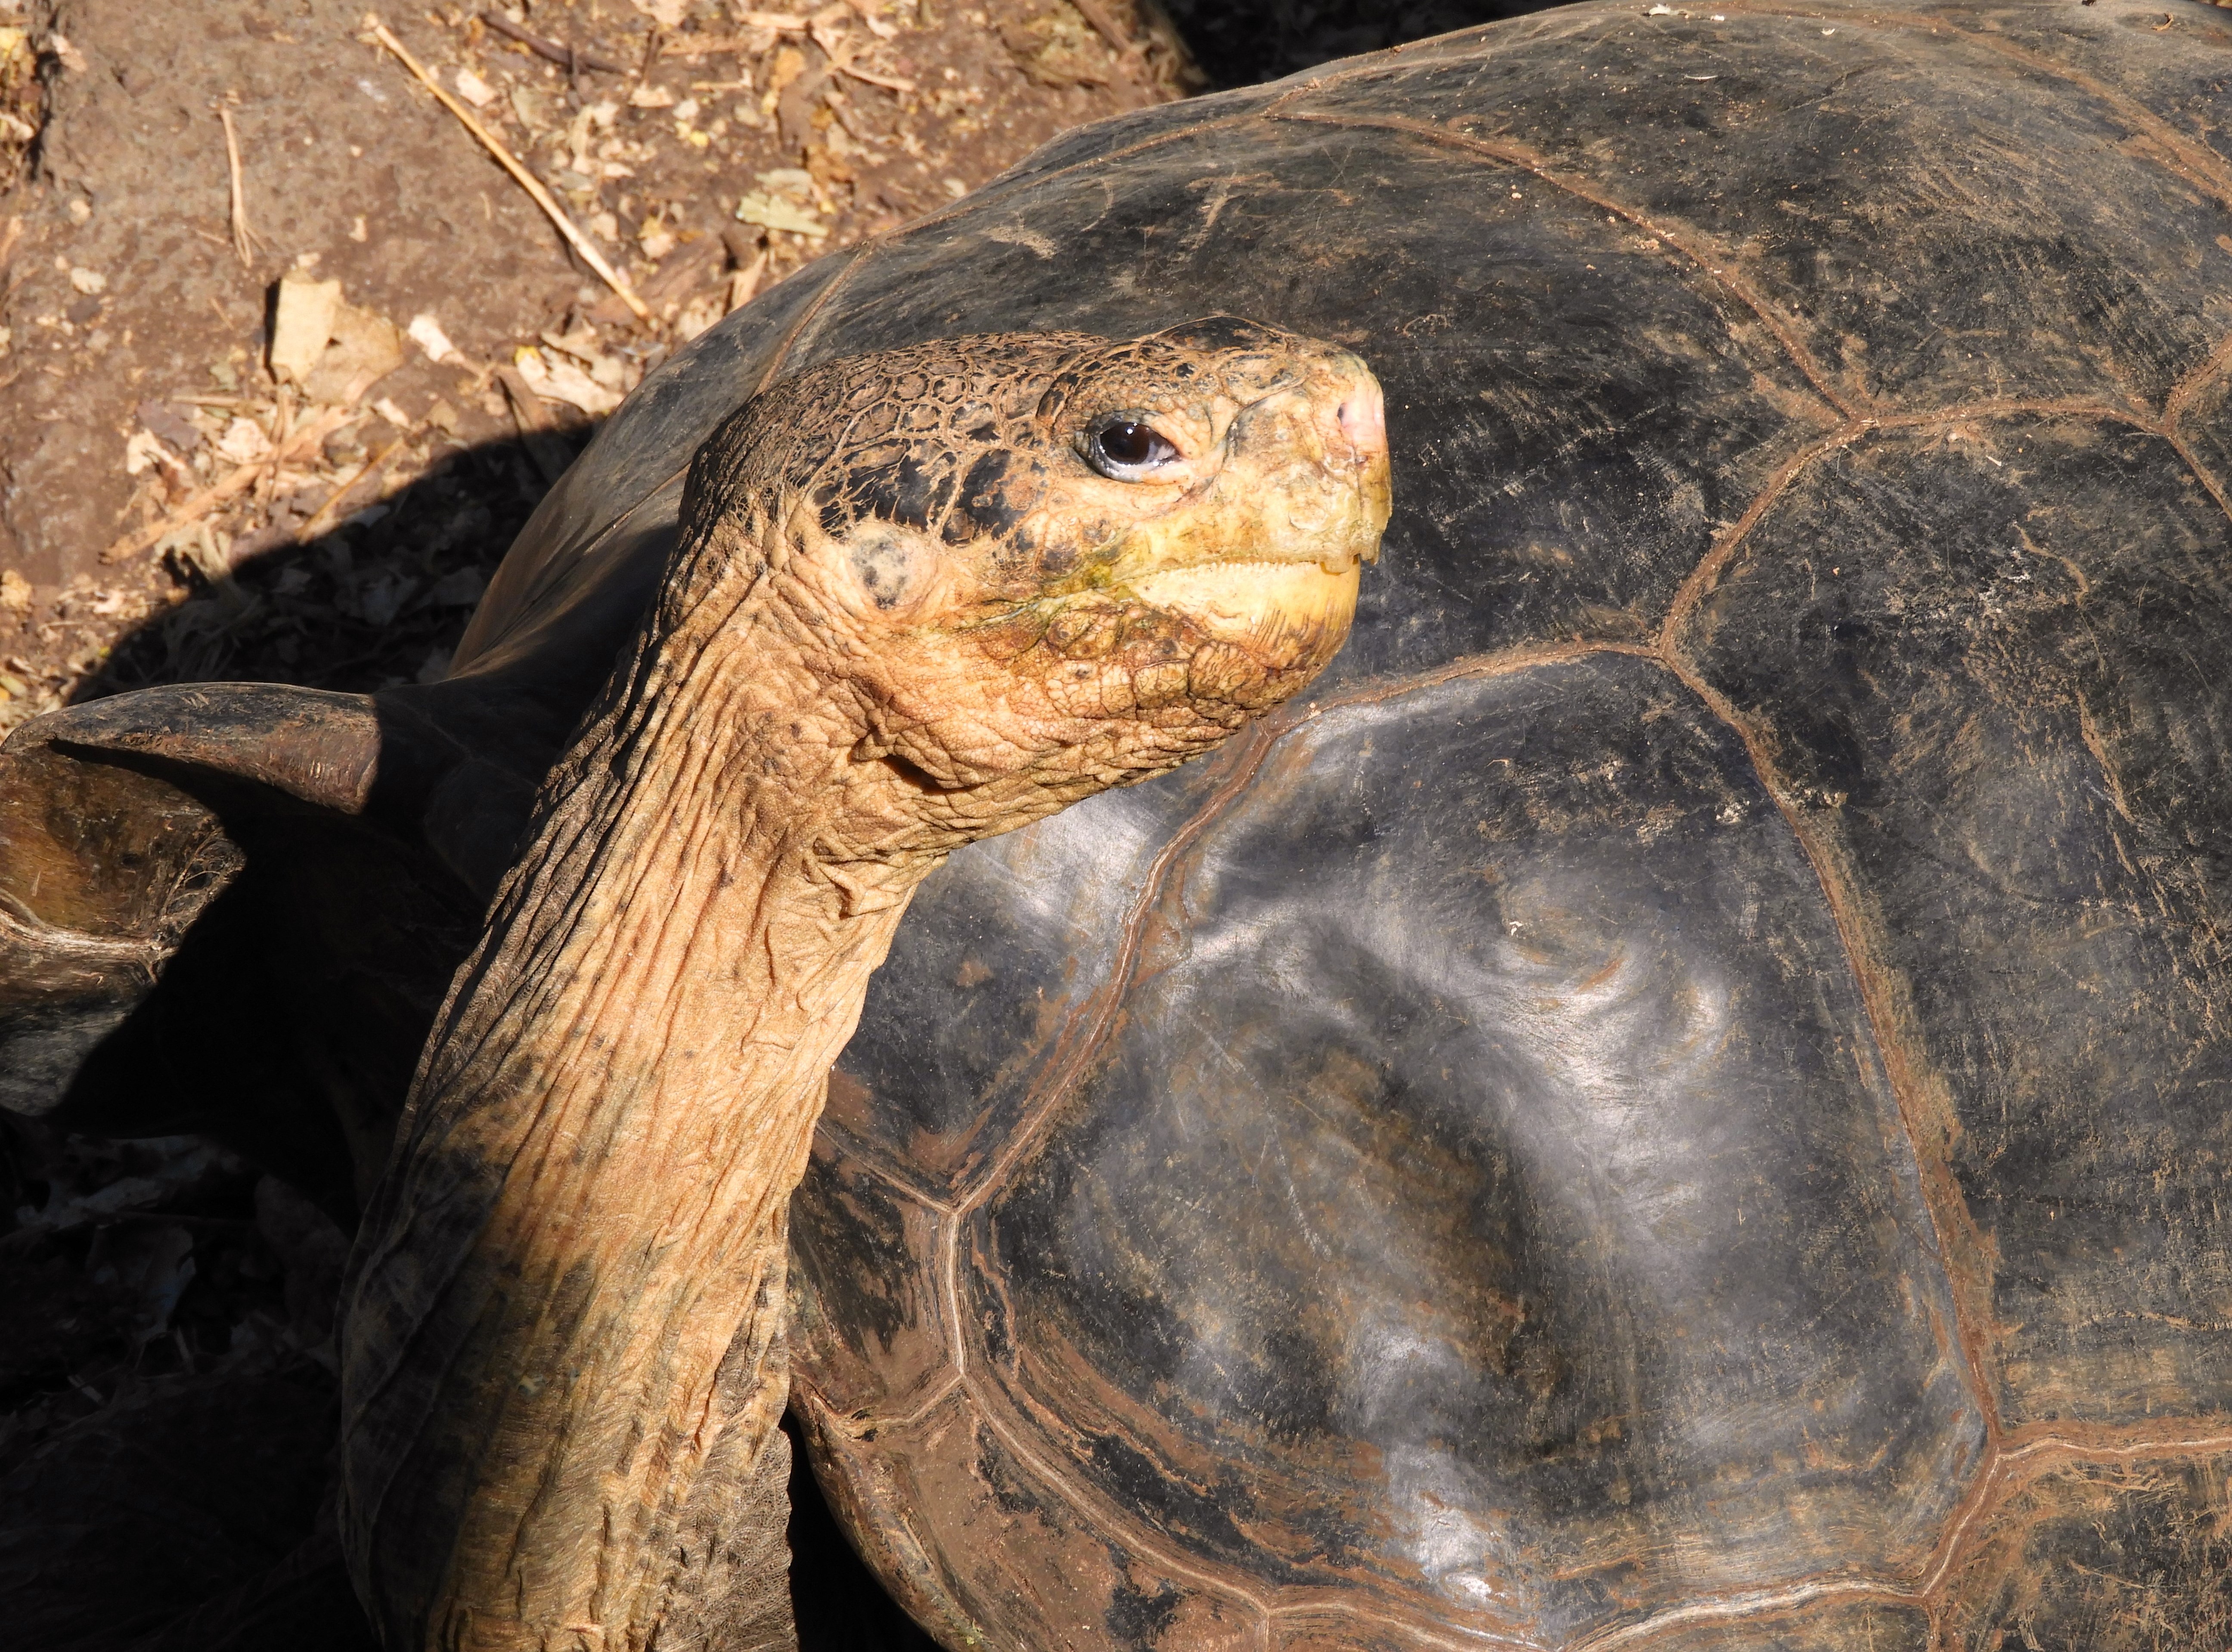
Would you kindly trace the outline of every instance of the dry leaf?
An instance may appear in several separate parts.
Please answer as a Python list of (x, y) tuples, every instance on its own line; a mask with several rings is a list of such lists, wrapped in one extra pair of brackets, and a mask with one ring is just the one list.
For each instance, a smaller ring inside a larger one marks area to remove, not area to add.
[(269, 360), (274, 376), (299, 384), (304, 381), (326, 349), (342, 302), (341, 281), (317, 282), (298, 269), (283, 276), (279, 286)]
[(509, 101), (516, 116), (530, 133), (539, 133), (548, 129), (553, 122), (548, 100), (543, 94), (531, 87), (514, 87), (509, 94)]
[(769, 97), (777, 97), (805, 71), (806, 61), (803, 53), (795, 47), (784, 46), (776, 55), (768, 75), (767, 93)]
[(515, 364), (521, 377), (535, 394), (543, 399), (567, 403), (594, 417), (602, 416), (618, 407), (622, 397), (598, 383), (574, 362), (523, 346), (515, 354)]
[(737, 220), (770, 229), (787, 230), (814, 239), (825, 237), (828, 232), (827, 224), (811, 211), (779, 197), (749, 192), (741, 198), (734, 213)]
[(272, 450), (268, 436), (256, 422), (244, 417), (234, 417), (216, 445), (219, 454), (237, 463), (246, 463), (267, 457)]
[(375, 313), (343, 303), (338, 306), (332, 324), (331, 341), (303, 382), (305, 392), (313, 402), (352, 406), (377, 380), (403, 365), (403, 335), (388, 321)]

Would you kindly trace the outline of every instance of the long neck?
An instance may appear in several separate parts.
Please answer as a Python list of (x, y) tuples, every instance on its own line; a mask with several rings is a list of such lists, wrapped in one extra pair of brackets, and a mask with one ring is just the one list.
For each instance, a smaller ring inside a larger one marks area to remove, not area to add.
[(577, 748), (427, 1049), (399, 1154), (358, 1245), (345, 1346), (345, 1518), (358, 1579), (390, 1647), (641, 1648), (675, 1583), (678, 1523), (695, 1479), (724, 1428), (723, 1463), (750, 1466), (781, 1416), (785, 1204), (801, 1176), (831, 1065), (854, 1028), (866, 986), (927, 858), (898, 858), (867, 893), (833, 882), (816, 848), (848, 833), (846, 729), (792, 646), (762, 616), (647, 661)]

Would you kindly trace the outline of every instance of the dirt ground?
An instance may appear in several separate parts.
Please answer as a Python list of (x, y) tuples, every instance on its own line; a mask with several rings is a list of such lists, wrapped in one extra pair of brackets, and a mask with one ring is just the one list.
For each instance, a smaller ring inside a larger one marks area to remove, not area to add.
[[(486, 571), (590, 425), (672, 347), (805, 261), (974, 188), (1066, 126), (1185, 92), (1200, 82), (1174, 37), (1123, 0), (1087, 0), (1099, 28), (1062, 0), (1019, 0), (989, 13), (946, 0), (855, 0), (805, 16), (732, 11), (710, 0), (542, 0), (532, 8), (395, 11), (394, 38), (534, 173), (651, 312), (639, 321), (473, 137), (370, 32), (359, 0), (250, 0), (235, 4), (34, 0), (8, 55), (13, 143), (36, 131), (23, 179), (0, 205), (6, 347), (0, 383), (0, 727), (60, 702), (90, 677), (104, 691), (159, 680), (261, 677), (360, 690), (438, 668)], [(291, 377), (269, 361), (275, 282), (284, 275), (341, 284), (345, 322), (324, 362)]]
[[(600, 418), (672, 348), (807, 261), (964, 194), (1075, 123), (1531, 8), (1522, 0), (848, 0), (794, 13), (711, 0), (573, 0), (395, 6), (374, 20), (360, 0), (0, 0), (0, 732), (60, 703), (161, 682), (251, 678), (360, 691), (440, 672), (495, 561)], [(0, 1115), (0, 1640), (23, 1649), (346, 1647), (362, 1634), (320, 1525), (334, 1414), (330, 1317), (347, 1236), (333, 1213), (205, 1139), (93, 1140)], [(847, 1564), (808, 1487), (801, 1487), (801, 1565), (834, 1566), (800, 1596), (808, 1648), (926, 1645)], [(640, 317), (377, 33), (374, 22), (531, 175), (643, 306)]]

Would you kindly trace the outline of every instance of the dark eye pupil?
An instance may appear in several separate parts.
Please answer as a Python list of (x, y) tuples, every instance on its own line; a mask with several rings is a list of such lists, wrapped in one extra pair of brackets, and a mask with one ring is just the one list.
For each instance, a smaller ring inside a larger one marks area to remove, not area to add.
[(1099, 435), (1099, 444), (1103, 452), (1111, 462), (1126, 466), (1138, 465), (1148, 462), (1163, 444), (1152, 428), (1141, 423), (1124, 422), (1107, 426)]

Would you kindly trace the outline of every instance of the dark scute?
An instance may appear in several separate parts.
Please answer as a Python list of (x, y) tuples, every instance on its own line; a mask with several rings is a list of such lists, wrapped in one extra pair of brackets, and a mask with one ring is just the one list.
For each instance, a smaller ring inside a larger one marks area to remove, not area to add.
[(1118, 1584), (1104, 1617), (1104, 1626), (1116, 1644), (1151, 1649), (1174, 1617), (1182, 1597), (1178, 1590), (1166, 1584), (1151, 1594), (1126, 1578)]
[[(1945, 1643), (1936, 1641), (1928, 1609), (1905, 1601), (1832, 1599), (1778, 1610), (1729, 1613), (1677, 1626), (1667, 1636), (1652, 1637), (1652, 1652), (1940, 1652)], [(2002, 1644), (2009, 1652), (2022, 1643), (2019, 1640)], [(1960, 1652), (1971, 1652), (1971, 1645), (1963, 1645)]]
[(2232, 1154), (2232, 1034), (2225, 1011), (2232, 970), (2223, 939), (2232, 916), (2232, 674), (2222, 669), (2232, 627), (2232, 522), (2164, 442), (2117, 422), (2010, 416), (1962, 427), (1885, 434), (1818, 463), (1762, 520), (1690, 632), (1710, 678), (1760, 729), (1769, 763), (1861, 885), (1876, 950), (1908, 1008), (1902, 1026), (1949, 1096), (1952, 1168), (1995, 1265), (1988, 1288), (1998, 1325), (1986, 1339), (2009, 1421), (2221, 1410), (2232, 1405), (2232, 1325), (2193, 1305), (2232, 1299), (2232, 1217), (2219, 1195)]
[[(1819, 884), (1733, 735), (1655, 664), (1611, 656), (1426, 689), (1308, 721), (1178, 861), (1111, 1038), (1035, 1148), (972, 1220), (962, 1280), (974, 1356), (1068, 1471), (1162, 1536), (1269, 1586), (1350, 1583), (1501, 1602), (1554, 1642), (1682, 1603), (1702, 1587), (1766, 1587), (1836, 1562), (1892, 1573), (1918, 1556), (1980, 1464), (1981, 1416), (1943, 1331), (1951, 1311), (1911, 1154)], [(1677, 1565), (1668, 1546), (1686, 1532), (1712, 1535)]]
[[(954, 856), (918, 889), (885, 966), (872, 977), (860, 1024), (840, 1064), (873, 1100), (856, 1114), (834, 1096), (828, 1119), (849, 1153), (867, 1153), (892, 1178), (942, 1199), (953, 1197), (999, 1153), (1021, 1108), (1090, 1020), (1122, 943), (1126, 911), (1139, 898), (1158, 854), (1226, 774), (1230, 752), (1154, 780), (1096, 796), (1026, 832), (989, 839)], [(1063, 868), (1051, 884), (1044, 878), (1049, 856)]]
[(2224, 1493), (2232, 1461), (2220, 1449), (2206, 1455), (2064, 1463), (2015, 1490), (1979, 1525), (1949, 1581), (1948, 1643), (1963, 1648), (2080, 1647), (2086, 1652), (2135, 1652), (2232, 1646), (2232, 1535), (2223, 1521)]

